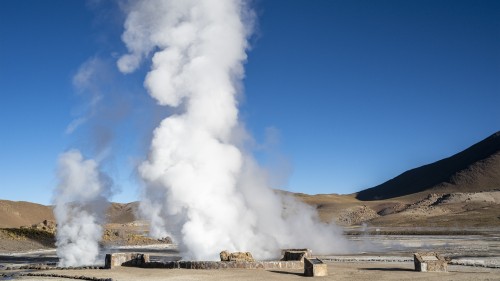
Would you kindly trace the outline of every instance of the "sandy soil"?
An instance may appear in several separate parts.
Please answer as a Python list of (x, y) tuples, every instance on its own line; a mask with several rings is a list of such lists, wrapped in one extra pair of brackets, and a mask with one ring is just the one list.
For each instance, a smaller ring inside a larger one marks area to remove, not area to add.
[[(500, 280), (500, 238), (496, 229), (491, 229), (488, 235), (474, 235), (452, 236), (439, 235), (435, 236), (423, 235), (384, 235), (356, 236), (350, 237), (351, 241), (358, 243), (369, 243), (374, 247), (372, 251), (353, 255), (319, 256), (328, 264), (329, 276), (317, 279), (324, 280), (473, 280)], [(302, 270), (279, 270), (237, 269), (215, 270), (159, 269), (147, 269), (122, 267), (111, 270), (59, 270), (33, 271), (37, 273), (65, 275), (69, 277), (80, 276), (103, 278), (111, 278), (115, 280), (226, 280), (230, 279), (241, 280), (298, 280), (304, 278)], [(3, 270), (9, 266), (17, 267), (24, 264), (50, 263), (54, 265), (57, 261), (54, 249), (22, 253), (0, 254), (0, 273), (10, 274), (22, 272), (34, 272), (31, 270), (21, 271)], [(413, 252), (429, 250), (439, 251), (451, 260), (448, 273), (425, 273), (415, 272), (412, 256)], [(178, 260), (180, 257), (175, 245), (151, 245), (149, 246), (126, 246), (107, 248), (104, 252), (135, 252), (150, 253), (152, 260)], [(15, 277), (21, 280), (72, 280), (67, 278), (37, 277)]]
[[(166, 269), (151, 269), (129, 268), (124, 267), (111, 270), (83, 270), (61, 271), (44, 271), (45, 274), (63, 274), (69, 276), (83, 276), (103, 278), (111, 278), (122, 281), (131, 280), (300, 280), (304, 278), (302, 270), (280, 270), (272, 271), (252, 269), (206, 270)], [(449, 272), (445, 273), (415, 272), (413, 269), (413, 263), (406, 262), (404, 263), (328, 263), (329, 276), (317, 278), (321, 280), (437, 280), (441, 281), (448, 280), (500, 280), (500, 269), (481, 268), (475, 267), (453, 266), (449, 266)], [(22, 277), (21, 280), (70, 280), (65, 278)]]

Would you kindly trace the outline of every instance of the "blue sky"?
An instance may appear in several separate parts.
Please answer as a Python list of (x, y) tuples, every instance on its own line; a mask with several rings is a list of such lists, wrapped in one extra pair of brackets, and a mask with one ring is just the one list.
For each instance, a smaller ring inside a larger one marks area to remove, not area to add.
[[(240, 116), (258, 144), (255, 152), (257, 159), (275, 175), (277, 187), (303, 193), (352, 193), (381, 183), (409, 169), (447, 157), (498, 131), (500, 127), (500, 1), (337, 1), (259, 0), (252, 3), (259, 20), (247, 62)], [(117, 184), (115, 201), (125, 202), (137, 199), (138, 184), (133, 168), (146, 154), (151, 131), (169, 112), (154, 105), (142, 86), (146, 67), (132, 75), (119, 74), (115, 66), (116, 58), (125, 52), (121, 38), (123, 18), (115, 1), (40, 1), (0, 0), (0, 198), (50, 203), (54, 185), (57, 156), (70, 148), (80, 148), (87, 156), (106, 155), (103, 166)], [(75, 83), (75, 75), (90, 64), (99, 65), (99, 71), (86, 85)], [(70, 133), (67, 126), (79, 119), (87, 120)]]

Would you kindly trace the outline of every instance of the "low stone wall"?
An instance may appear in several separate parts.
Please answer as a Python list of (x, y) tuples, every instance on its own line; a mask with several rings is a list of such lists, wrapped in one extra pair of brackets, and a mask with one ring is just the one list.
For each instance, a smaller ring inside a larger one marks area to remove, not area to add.
[(119, 266), (136, 266), (140, 267), (144, 264), (149, 263), (150, 259), (148, 254), (134, 253), (115, 253), (111, 254), (106, 254), (105, 259), (105, 264), (104, 268), (109, 269)]
[(304, 265), (303, 261), (253, 261), (255, 262), (247, 261), (177, 261), (155, 262), (151, 262), (148, 254), (132, 253), (116, 253), (112, 254), (107, 254), (105, 258), (105, 267), (103, 268), (110, 269), (120, 266), (148, 268), (184, 269), (303, 269)]
[(264, 269), (268, 270), (275, 269), (304, 269), (304, 263), (299, 261), (266, 261), (246, 262), (232, 261), (228, 262), (214, 261), (170, 261), (168, 262), (151, 262), (143, 264), (139, 267), (146, 268), (156, 268), (179, 269)]
[(75, 279), (80, 280), (101, 281), (113, 281), (113, 279), (111, 278), (100, 278), (88, 276), (78, 275), (64, 275), (52, 273), (51, 274), (45, 273), (39, 273), (29, 272), (27, 273), (19, 273), (3, 274), (5, 273), (0, 274), (0, 279), (5, 280), (17, 279), (20, 277), (47, 277), (54, 278)]
[(21, 273), (23, 274), (19, 274), (19, 276), (34, 277), (46, 277), (55, 278), (74, 279), (80, 280), (99, 281), (113, 281), (113, 279), (111, 278), (100, 278), (88, 276), (77, 275), (73, 276), (64, 275), (58, 274), (53, 274), (33, 273)]
[(305, 257), (306, 258), (310, 258), (312, 257), (312, 253), (310, 249), (283, 249), (282, 252), (282, 256), (281, 260), (284, 261), (299, 261), (303, 262)]
[(285, 249), (281, 250), (281, 260), (284, 261), (299, 261), (303, 262), (305, 257), (306, 258), (311, 258), (312, 254), (311, 250), (307, 249)]

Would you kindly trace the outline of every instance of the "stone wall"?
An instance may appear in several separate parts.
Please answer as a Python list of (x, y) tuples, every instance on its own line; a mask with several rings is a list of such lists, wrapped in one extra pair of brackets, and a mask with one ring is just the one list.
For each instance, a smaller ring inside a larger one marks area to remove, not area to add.
[(150, 262), (148, 254), (132, 253), (115, 253), (113, 254), (107, 254), (104, 268), (109, 269), (119, 266), (126, 266), (148, 268), (164, 268), (173, 269), (177, 268), (192, 269), (227, 269), (236, 268), (259, 269), (303, 269), (305, 264), (301, 261), (256, 261), (252, 262), (246, 261), (177, 261), (155, 262)]
[(297, 261), (264, 261), (248, 262), (232, 261), (228, 262), (214, 261), (170, 261), (168, 262), (152, 262), (146, 263), (140, 266), (144, 268), (156, 268), (179, 269), (270, 269), (303, 269), (304, 265), (303, 262)]
[(104, 268), (109, 269), (119, 266), (137, 266), (139, 267), (145, 264), (150, 262), (148, 254), (134, 253), (114, 253), (112, 254), (106, 254), (105, 260), (105, 264)]
[(283, 249), (282, 252), (282, 256), (281, 260), (284, 261), (299, 261), (303, 262), (305, 257), (306, 258), (311, 258), (312, 256), (312, 251), (308, 249)]
[(252, 262), (246, 261), (177, 261), (155, 262), (151, 262), (148, 254), (132, 253), (115, 253), (113, 254), (107, 254), (105, 260), (105, 267), (103, 268), (110, 269), (120, 266), (125, 266), (147, 268), (185, 269), (237, 269), (235, 268), (244, 269), (304, 269), (304, 263), (300, 261), (256, 261)]

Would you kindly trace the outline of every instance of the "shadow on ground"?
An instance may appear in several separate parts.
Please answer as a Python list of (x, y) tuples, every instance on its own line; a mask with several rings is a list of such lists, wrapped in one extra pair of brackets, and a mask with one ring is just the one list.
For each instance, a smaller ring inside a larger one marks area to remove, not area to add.
[(277, 273), (282, 274), (294, 275), (299, 276), (304, 276), (304, 274), (302, 273), (293, 272), (283, 271), (269, 270), (269, 272)]
[(0, 264), (4, 263), (7, 264), (36, 264), (40, 263), (43, 264), (52, 263), (56, 263), (60, 260), (56, 257), (34, 257), (20, 256), (16, 256), (0, 255)]
[(377, 271), (398, 271), (413, 272), (416, 270), (404, 268), (360, 268), (360, 270)]

